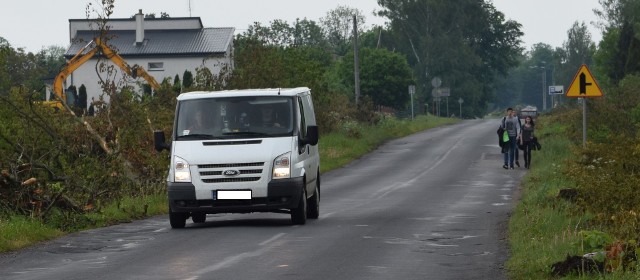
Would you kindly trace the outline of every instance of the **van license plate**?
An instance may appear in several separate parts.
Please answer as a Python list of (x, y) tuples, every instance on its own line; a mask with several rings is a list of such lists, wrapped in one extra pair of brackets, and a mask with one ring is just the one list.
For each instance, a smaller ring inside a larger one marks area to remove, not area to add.
[(250, 190), (219, 190), (218, 189), (217, 194), (214, 198), (214, 199), (223, 200), (242, 200), (246, 199), (250, 200), (252, 195), (252, 191)]

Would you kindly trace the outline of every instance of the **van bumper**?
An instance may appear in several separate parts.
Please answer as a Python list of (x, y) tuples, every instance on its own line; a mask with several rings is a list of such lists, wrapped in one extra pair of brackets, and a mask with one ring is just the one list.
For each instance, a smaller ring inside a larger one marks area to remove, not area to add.
[(267, 185), (268, 190), (267, 197), (254, 197), (250, 200), (215, 200), (211, 199), (203, 200), (196, 200), (195, 187), (192, 183), (168, 183), (168, 198), (170, 207), (173, 212), (194, 212), (211, 214), (218, 213), (240, 213), (263, 212), (277, 212), (280, 210), (297, 208), (304, 184), (304, 177), (295, 178), (272, 180)]

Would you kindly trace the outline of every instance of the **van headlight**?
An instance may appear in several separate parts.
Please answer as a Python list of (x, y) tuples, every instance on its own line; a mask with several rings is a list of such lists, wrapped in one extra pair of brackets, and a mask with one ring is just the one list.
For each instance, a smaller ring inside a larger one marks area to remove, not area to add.
[(174, 181), (177, 182), (191, 182), (191, 177), (189, 163), (185, 160), (177, 156), (174, 156)]
[(290, 171), (291, 169), (290, 164), (290, 160), (291, 152), (289, 152), (284, 154), (277, 157), (274, 161), (272, 175), (273, 173), (273, 179), (279, 179), (290, 178)]

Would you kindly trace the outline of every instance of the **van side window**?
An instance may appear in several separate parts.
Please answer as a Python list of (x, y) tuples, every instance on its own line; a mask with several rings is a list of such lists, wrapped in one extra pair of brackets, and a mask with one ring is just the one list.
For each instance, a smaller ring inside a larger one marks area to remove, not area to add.
[(305, 119), (303, 102), (301, 97), (298, 97), (297, 100), (298, 100), (298, 104), (300, 117), (300, 128), (299, 126), (300, 131), (300, 135), (304, 138), (306, 137), (307, 132), (306, 127), (307, 127)]

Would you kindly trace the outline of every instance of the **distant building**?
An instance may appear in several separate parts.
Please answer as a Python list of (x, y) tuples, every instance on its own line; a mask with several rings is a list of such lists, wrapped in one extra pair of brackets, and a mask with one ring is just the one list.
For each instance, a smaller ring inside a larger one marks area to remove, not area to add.
[[(233, 62), (232, 57), (234, 28), (204, 28), (199, 17), (159, 18), (144, 18), (141, 9), (134, 18), (120, 19), (109, 19), (107, 23), (109, 27), (108, 36), (108, 45), (113, 49), (131, 66), (137, 65), (142, 67), (160, 83), (166, 78), (170, 78), (173, 85), (174, 76), (178, 75), (182, 81), (185, 70), (191, 71), (195, 79), (197, 68), (207, 67), (213, 74), (218, 74), (224, 65), (233, 70)], [(70, 74), (64, 87), (65, 89), (72, 85), (79, 88), (83, 83), (87, 90), (87, 100), (99, 100), (102, 90), (99, 84), (99, 78), (96, 68), (99, 56), (95, 56)], [(71, 44), (64, 55), (67, 60), (71, 59), (98, 34), (95, 19), (69, 19), (69, 27)], [(115, 65), (117, 76), (108, 78), (117, 84), (124, 81), (123, 71)], [(137, 90), (141, 92), (139, 85), (147, 82), (140, 77), (134, 81), (129, 78), (126, 83), (135, 86)], [(87, 52), (93, 46), (89, 46), (83, 53)], [(104, 59), (102, 60), (112, 65), (111, 61)]]

